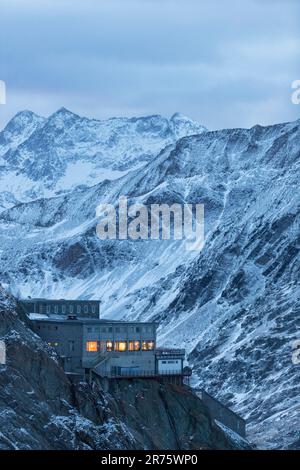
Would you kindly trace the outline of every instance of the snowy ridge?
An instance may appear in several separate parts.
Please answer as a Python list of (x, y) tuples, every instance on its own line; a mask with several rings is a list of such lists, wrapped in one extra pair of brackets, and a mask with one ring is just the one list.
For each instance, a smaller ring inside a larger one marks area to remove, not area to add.
[(113, 180), (135, 168), (139, 168), (149, 161), (167, 145), (174, 142), (181, 137), (206, 131), (204, 127), (177, 113), (170, 120), (158, 115), (138, 118), (115, 118), (105, 121), (83, 118), (62, 107), (47, 119), (38, 116), (28, 111), (18, 113), (0, 134), (0, 184), (1, 188), (0, 209), (11, 207), (19, 202), (25, 202), (42, 197), (49, 197), (75, 189), (94, 185), (106, 179)]
[[(118, 171), (124, 171), (121, 177), (108, 179), (57, 196), (34, 200), (4, 210), (0, 216), (0, 278), (15, 294), (57, 298), (102, 298), (102, 315), (112, 318), (154, 319), (160, 322), (159, 341), (167, 346), (186, 347), (195, 385), (205, 388), (248, 420), (249, 439), (261, 447), (289, 447), (296, 441), (299, 430), (299, 368), (291, 363), (291, 344), (299, 333), (299, 199), (300, 121), (266, 127), (256, 126), (251, 129), (234, 129), (200, 133), (176, 139), (166, 138), (162, 147), (161, 133), (169, 135), (158, 118), (152, 116), (144, 120), (125, 120), (126, 125), (144, 129), (138, 138), (151, 148), (154, 141), (160, 142), (151, 158), (138, 156), (144, 171), (136, 167), (136, 153), (118, 156)], [(95, 234), (95, 209), (100, 202), (116, 203), (120, 195), (127, 195), (130, 202), (205, 203), (206, 244), (202, 252), (186, 252), (183, 241), (100, 241)], [(79, 118), (62, 110), (46, 122), (57, 133), (55, 155), (71, 156), (64, 133), (71, 135)], [(87, 161), (94, 150), (90, 133), (96, 124), (92, 121), (83, 126), (89, 128), (87, 142), (82, 135), (84, 151), (81, 161)], [(32, 177), (40, 181), (51, 173), (50, 163), (53, 155), (48, 153), (44, 163)], [(112, 169), (112, 155), (117, 152), (122, 133), (119, 126), (116, 140), (112, 145), (106, 161)], [(44, 128), (35, 132), (29, 140), (42, 138), (33, 135), (42, 132)], [(25, 142), (19, 155), (23, 155), (29, 144)], [(40, 155), (35, 147), (31, 155)], [(117, 125), (112, 119), (108, 126)]]

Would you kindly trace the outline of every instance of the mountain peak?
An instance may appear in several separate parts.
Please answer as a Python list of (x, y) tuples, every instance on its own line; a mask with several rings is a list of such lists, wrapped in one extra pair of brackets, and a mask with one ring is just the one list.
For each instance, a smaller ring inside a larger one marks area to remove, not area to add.
[(69, 114), (73, 115), (75, 114), (68, 109), (64, 107), (62, 107), (58, 109), (54, 114)]
[(171, 121), (179, 121), (177, 120), (184, 121), (192, 121), (191, 119), (179, 112), (177, 112), (173, 114), (171, 118)]
[(45, 118), (38, 115), (33, 112), (28, 110), (24, 110), (19, 112), (9, 121), (4, 129), (0, 134), (0, 139), (2, 146), (1, 153), (4, 154), (7, 150), (6, 146), (8, 145), (12, 149), (19, 145), (32, 135), (33, 132), (44, 124)]
[(50, 120), (53, 117), (61, 116), (62, 117), (80, 117), (80, 116), (74, 113), (68, 109), (64, 107), (61, 107), (51, 115), (49, 117)]
[(199, 134), (207, 131), (207, 129), (203, 126), (197, 122), (182, 114), (182, 113), (177, 112), (172, 115), (172, 116), (170, 120), (171, 123), (174, 127), (175, 132), (178, 138), (180, 138), (188, 135)]
[(19, 117), (37, 118), (41, 119), (41, 116), (37, 114), (30, 110), (22, 110), (17, 113), (13, 119)]
[(82, 118), (78, 115), (72, 112), (66, 108), (62, 107), (57, 110), (57, 111), (50, 115), (47, 121), (47, 123), (49, 123), (54, 126), (60, 128), (64, 127), (67, 123), (71, 123), (75, 120), (77, 119), (81, 119)]
[(8, 123), (5, 129), (9, 129), (17, 127), (22, 127), (26, 126), (31, 123), (36, 123), (44, 121), (45, 118), (44, 118), (29, 110), (22, 110), (24, 111), (19, 111)]

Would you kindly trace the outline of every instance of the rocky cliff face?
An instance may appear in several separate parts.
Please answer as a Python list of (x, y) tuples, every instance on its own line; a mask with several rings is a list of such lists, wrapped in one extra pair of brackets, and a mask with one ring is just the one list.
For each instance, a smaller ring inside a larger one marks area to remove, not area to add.
[(11, 449), (178, 449), (194, 449), (205, 448), (222, 449), (239, 448), (238, 444), (225, 433), (214, 425), (201, 401), (189, 391), (170, 385), (163, 385), (151, 380), (133, 381), (127, 384), (116, 381), (108, 388), (99, 383), (94, 382), (91, 386), (84, 382), (72, 384), (60, 366), (58, 358), (54, 350), (40, 340), (21, 320), (17, 312), (18, 308), (14, 300), (0, 288), (0, 339), (5, 341), (7, 361), (6, 365), (0, 365), (0, 450)]
[[(165, 148), (148, 159), (143, 159), (143, 169), (134, 169), (116, 179), (101, 181), (90, 187), (78, 189), (56, 197), (49, 197), (15, 205), (0, 215), (0, 280), (18, 295), (59, 298), (102, 298), (102, 315), (112, 318), (151, 319), (159, 322), (159, 340), (161, 344), (187, 348), (189, 365), (193, 367), (194, 384), (204, 388), (230, 406), (248, 420), (251, 439), (261, 447), (279, 448), (292, 446), (299, 438), (299, 366), (292, 364), (292, 344), (299, 332), (299, 193), (300, 121), (266, 127), (256, 126), (251, 129), (237, 129), (203, 132), (176, 140), (174, 131)], [(202, 252), (188, 252), (182, 240), (112, 240), (100, 241), (96, 235), (96, 207), (103, 202), (116, 204), (120, 195), (127, 195), (130, 203), (205, 203), (206, 244)], [(48, 134), (56, 153), (67, 155), (69, 138), (76, 135), (72, 122), (79, 120), (62, 111), (48, 119), (55, 122), (40, 141), (44, 142)], [(151, 116), (144, 122), (134, 120), (134, 132), (142, 130), (139, 138), (151, 147), (158, 134), (160, 145), (162, 135), (171, 135)], [(90, 137), (92, 123), (80, 122), (82, 140), (86, 126), (86, 149), (93, 148)], [(138, 155), (133, 148), (131, 156), (121, 153), (117, 160), (121, 165)], [(31, 144), (27, 139), (19, 151), (24, 163)], [(111, 142), (111, 156), (121, 148)], [(81, 161), (79, 150), (72, 158)], [(41, 155), (32, 149), (31, 158)], [(185, 129), (196, 129), (191, 123)], [(47, 154), (46, 166), (52, 157)]]

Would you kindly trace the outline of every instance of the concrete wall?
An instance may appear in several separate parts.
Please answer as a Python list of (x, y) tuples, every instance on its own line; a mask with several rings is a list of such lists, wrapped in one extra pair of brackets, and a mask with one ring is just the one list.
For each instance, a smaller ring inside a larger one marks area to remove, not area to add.
[[(156, 325), (152, 323), (106, 323), (102, 325), (85, 325), (83, 332), (83, 363), (88, 367), (92, 360), (105, 359), (97, 368), (98, 372), (103, 375), (119, 375), (132, 373), (132, 375), (149, 371), (155, 373), (155, 354), (156, 332)], [(154, 341), (154, 349), (151, 351), (131, 351), (127, 350), (122, 352), (116, 351), (106, 352), (106, 342), (111, 340), (113, 344), (118, 341), (138, 341), (142, 344), (143, 341)], [(86, 341), (99, 341), (100, 353), (90, 353), (86, 351)]]
[[(56, 349), (57, 353), (62, 357), (65, 369), (68, 372), (84, 373), (84, 369), (94, 367), (102, 361), (98, 368), (99, 373), (106, 375), (127, 375), (131, 372), (133, 376), (135, 371), (135, 373), (155, 372), (155, 357), (156, 325), (152, 323), (143, 324), (139, 323), (120, 323), (90, 320), (92, 321), (66, 320), (62, 321), (46, 320), (33, 320), (33, 327), (36, 333), (44, 340)], [(127, 350), (123, 352), (117, 351), (106, 352), (106, 341), (110, 340), (114, 345), (116, 341), (139, 341), (142, 346), (142, 341), (153, 341), (155, 347), (150, 351), (131, 351)], [(97, 351), (93, 352), (88, 352), (86, 346), (89, 341), (97, 342)]]
[(172, 372), (177, 373), (181, 373), (182, 371), (182, 360), (180, 359), (175, 359), (161, 358), (163, 359), (158, 359), (157, 363), (157, 367), (158, 373), (162, 373), (160, 374)]
[(207, 407), (209, 411), (212, 418), (219, 421), (232, 430), (243, 437), (247, 436), (246, 435), (246, 423), (244, 419), (243, 419), (227, 407), (203, 390), (198, 389), (200, 390), (196, 390), (196, 394), (198, 395)]
[(82, 324), (70, 321), (67, 323), (58, 323), (50, 321), (34, 322), (34, 330), (43, 340), (51, 345), (57, 352), (62, 359), (66, 372), (83, 372), (82, 363), (82, 351), (83, 331)]
[(105, 361), (95, 368), (100, 375), (107, 376), (132, 376), (147, 375), (147, 373), (154, 375), (155, 373), (155, 356), (154, 352), (146, 351), (140, 351), (142, 352), (119, 353), (110, 353), (109, 357)]

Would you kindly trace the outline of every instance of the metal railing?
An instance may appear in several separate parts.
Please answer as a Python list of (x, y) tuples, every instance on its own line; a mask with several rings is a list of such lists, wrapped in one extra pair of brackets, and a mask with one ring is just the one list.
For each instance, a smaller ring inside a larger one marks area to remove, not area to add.
[(96, 367), (107, 360), (107, 359), (111, 357), (111, 352), (106, 351), (99, 351), (98, 353), (94, 354), (93, 355), (93, 356), (89, 358), (85, 358), (83, 361), (83, 366), (86, 367)]
[(157, 348), (155, 352), (156, 355), (159, 356), (177, 355), (181, 355), (185, 356), (185, 349), (164, 348), (163, 348)]
[(141, 377), (139, 378), (156, 377), (175, 376), (179, 377), (181, 376), (185, 376), (185, 375), (184, 371), (180, 370), (181, 371), (172, 370), (164, 371), (142, 370), (137, 370), (121, 371), (118, 370), (114, 371), (107, 371), (100, 374), (102, 375), (109, 378), (136, 378)]

